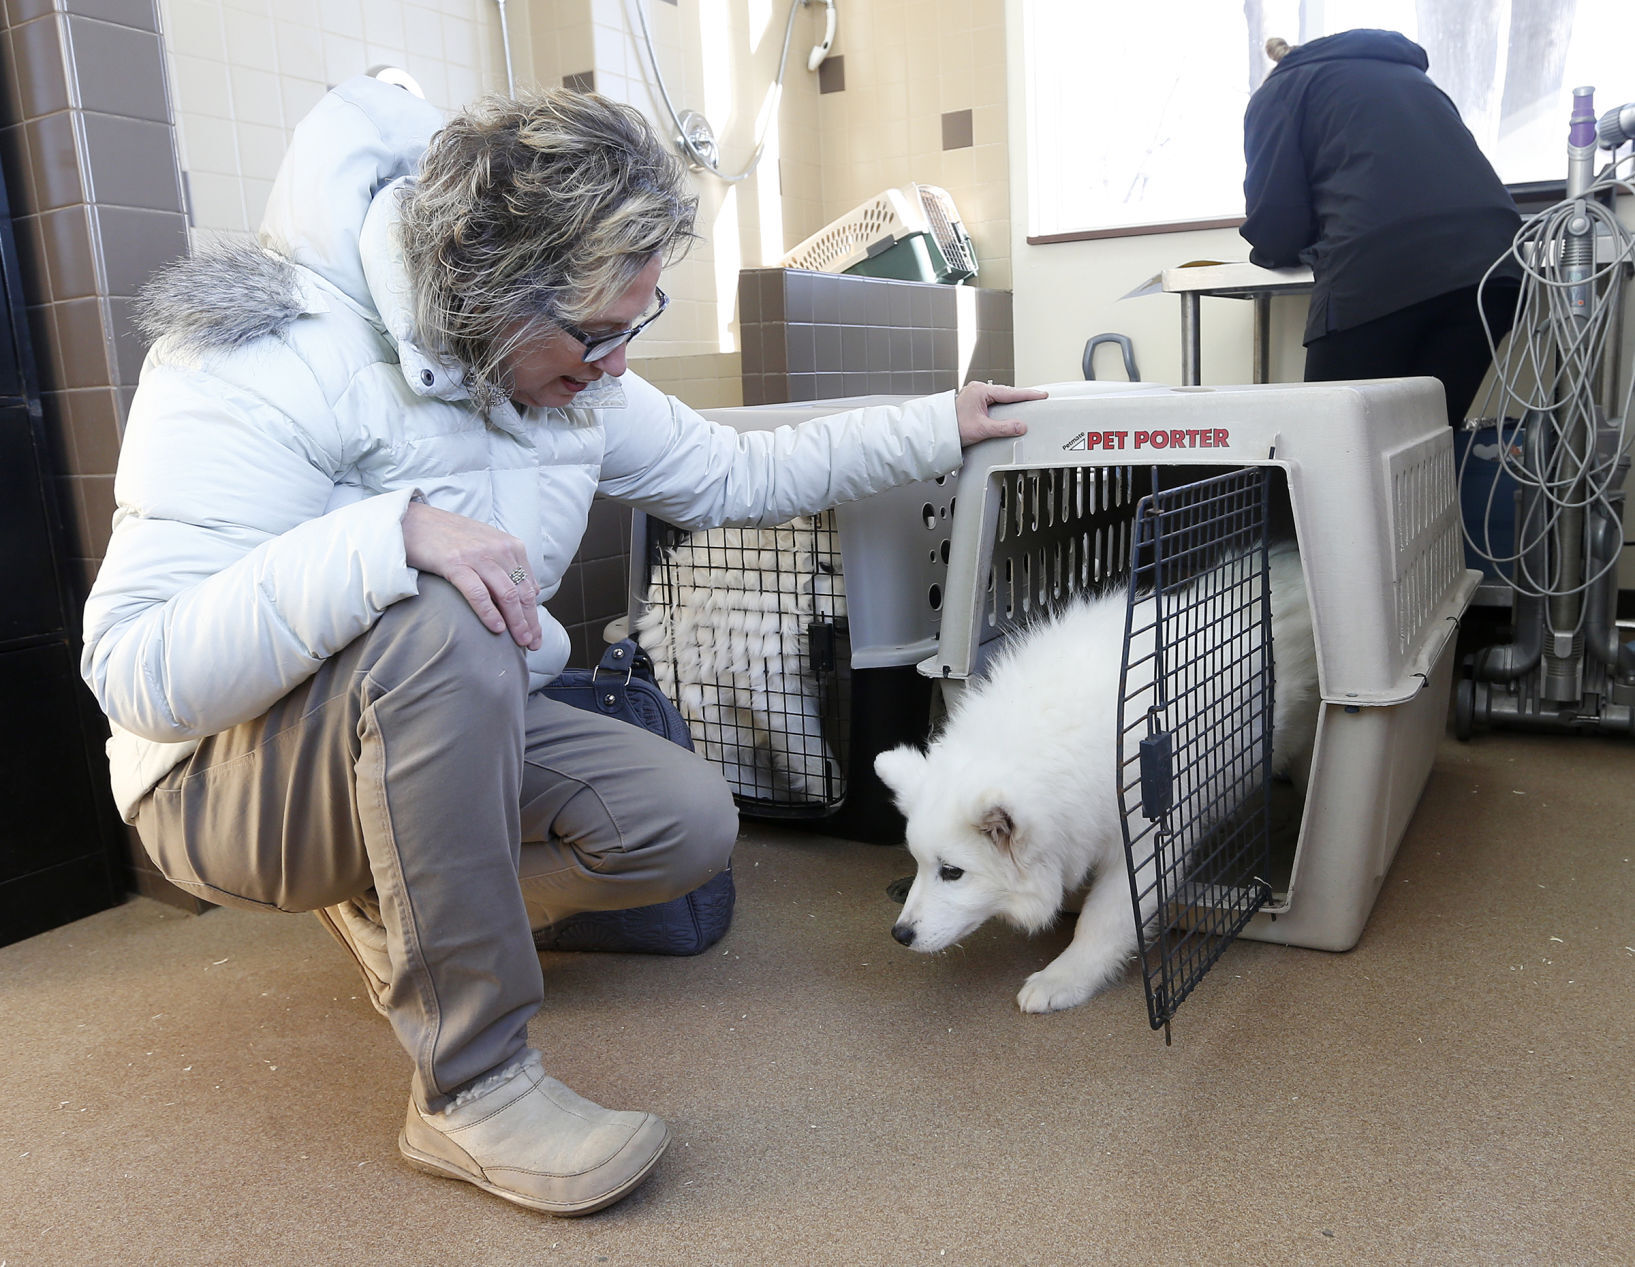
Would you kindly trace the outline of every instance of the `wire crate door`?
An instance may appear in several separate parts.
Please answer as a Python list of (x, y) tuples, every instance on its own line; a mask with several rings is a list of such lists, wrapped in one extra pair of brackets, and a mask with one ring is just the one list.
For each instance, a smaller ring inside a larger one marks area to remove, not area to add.
[(1273, 686), (1270, 658), (1270, 610), (1265, 529), (1270, 482), (1267, 468), (1251, 468), (1149, 495), (1136, 508), (1119, 718), (1121, 763), (1119, 777), (1126, 852), (1152, 1027), (1166, 1030), (1178, 1007), (1272, 892), (1266, 881), (1270, 849), (1269, 779)]

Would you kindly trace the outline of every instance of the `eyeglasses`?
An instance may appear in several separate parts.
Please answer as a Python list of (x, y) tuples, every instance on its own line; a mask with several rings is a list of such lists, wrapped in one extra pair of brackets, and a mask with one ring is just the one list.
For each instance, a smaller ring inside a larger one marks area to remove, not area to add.
[(558, 320), (554, 323), (562, 330), (584, 346), (582, 360), (587, 363), (598, 361), (628, 342), (664, 313), (669, 303), (668, 295), (655, 286), (655, 294), (659, 305), (656, 311), (629, 328), (617, 331), (593, 334), (584, 331), (568, 322)]

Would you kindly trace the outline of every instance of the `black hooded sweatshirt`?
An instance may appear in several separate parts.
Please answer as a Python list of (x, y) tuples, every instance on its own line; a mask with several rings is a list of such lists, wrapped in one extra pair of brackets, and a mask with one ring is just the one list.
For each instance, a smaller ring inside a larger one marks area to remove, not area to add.
[(1309, 42), (1290, 51), (1252, 96), (1245, 115), (1246, 220), (1239, 232), (1252, 246), (1250, 261), (1270, 268), (1309, 263), (1315, 276), (1304, 342), (1347, 329), (1450, 291), (1474, 285), (1510, 245), (1521, 222), (1516, 206), (1449, 99), (1427, 76), (1428, 58), (1423, 48), (1394, 31), (1353, 30)]

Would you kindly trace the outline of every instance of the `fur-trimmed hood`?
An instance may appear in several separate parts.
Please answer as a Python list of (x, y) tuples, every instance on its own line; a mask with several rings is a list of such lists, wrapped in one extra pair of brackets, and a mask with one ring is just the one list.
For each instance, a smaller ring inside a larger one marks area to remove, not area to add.
[(233, 350), (270, 335), (280, 334), (304, 311), (296, 270), (285, 260), (250, 242), (224, 238), (201, 246), (193, 255), (177, 261), (156, 273), (138, 294), (135, 320), (138, 329), (150, 344), (165, 342), (182, 354), (195, 356), (216, 350)]

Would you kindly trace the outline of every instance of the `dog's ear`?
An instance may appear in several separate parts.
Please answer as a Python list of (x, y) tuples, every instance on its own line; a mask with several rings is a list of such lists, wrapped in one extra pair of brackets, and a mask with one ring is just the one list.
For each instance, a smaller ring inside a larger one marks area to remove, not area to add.
[(877, 753), (874, 764), (876, 774), (891, 792), (900, 809), (906, 808), (905, 803), (923, 781), (926, 764), (926, 755), (910, 744)]
[(1004, 853), (1013, 853), (1017, 832), (1014, 818), (1004, 804), (991, 797), (979, 802), (979, 809), (972, 819), (977, 830), (987, 837), (994, 847)]

